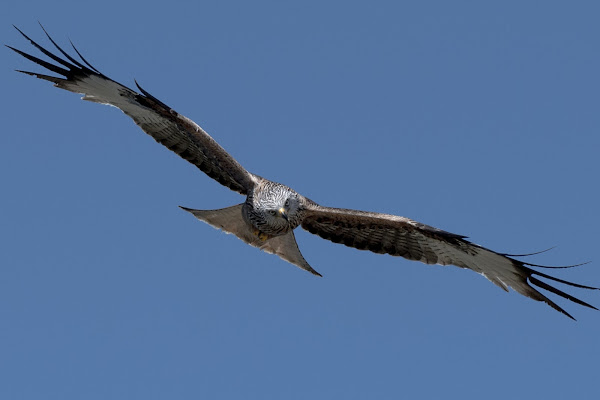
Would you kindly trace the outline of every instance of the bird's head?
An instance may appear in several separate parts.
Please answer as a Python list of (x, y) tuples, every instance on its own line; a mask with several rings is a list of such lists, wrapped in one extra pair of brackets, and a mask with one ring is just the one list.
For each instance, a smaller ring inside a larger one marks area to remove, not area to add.
[(295, 218), (299, 208), (299, 202), (297, 196), (291, 195), (281, 201), (274, 204), (269, 208), (267, 212), (274, 218), (280, 218), (288, 222), (293, 221)]
[(283, 185), (273, 183), (273, 185), (269, 185), (254, 193), (252, 197), (252, 215), (250, 219), (255, 227), (264, 233), (277, 235), (283, 234), (297, 227), (301, 221), (301, 205), (300, 196), (293, 190)]

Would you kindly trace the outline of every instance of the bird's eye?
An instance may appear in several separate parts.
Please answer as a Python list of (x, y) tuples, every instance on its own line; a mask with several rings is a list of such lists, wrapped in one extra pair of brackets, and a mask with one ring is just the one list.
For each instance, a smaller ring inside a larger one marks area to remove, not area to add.
[(288, 198), (287, 200), (286, 200), (284, 205), (286, 206), (284, 207), (289, 207), (290, 202)]
[(275, 216), (277, 214), (275, 210), (269, 210), (269, 213), (273, 216)]

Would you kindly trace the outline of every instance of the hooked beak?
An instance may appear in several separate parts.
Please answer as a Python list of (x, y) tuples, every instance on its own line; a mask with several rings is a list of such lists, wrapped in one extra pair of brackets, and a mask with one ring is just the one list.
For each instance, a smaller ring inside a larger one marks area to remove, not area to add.
[(285, 208), (281, 207), (278, 211), (280, 216), (284, 218), (287, 222), (288, 220), (288, 218)]

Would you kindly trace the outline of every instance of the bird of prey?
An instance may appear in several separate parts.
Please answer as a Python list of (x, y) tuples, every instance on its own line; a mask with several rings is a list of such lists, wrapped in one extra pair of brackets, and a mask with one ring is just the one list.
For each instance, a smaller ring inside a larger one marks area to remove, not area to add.
[(81, 99), (117, 107), (127, 115), (145, 132), (157, 141), (223, 185), (247, 197), (241, 204), (217, 210), (199, 210), (181, 207), (197, 218), (242, 240), (316, 275), (321, 275), (308, 264), (299, 250), (293, 231), (299, 227), (330, 241), (358, 249), (396, 256), (429, 264), (453, 265), (480, 273), (499, 287), (507, 291), (509, 287), (523, 295), (538, 301), (542, 301), (571, 318), (574, 318), (533, 286), (541, 288), (581, 305), (596, 309), (591, 305), (538, 279), (540, 277), (578, 288), (597, 289), (559, 279), (531, 268), (543, 266), (528, 263), (512, 258), (518, 256), (499, 253), (470, 242), (466, 237), (441, 230), (400, 216), (322, 206), (282, 184), (271, 181), (246, 170), (196, 123), (177, 112), (136, 84), (138, 92), (116, 82), (97, 70), (72, 46), (79, 59), (64, 51), (42, 27), (47, 37), (62, 56), (51, 53), (15, 27), (31, 44), (55, 63), (49, 62), (9, 46), (16, 53), (58, 75), (54, 76), (21, 70), (17, 71), (54, 83), (56, 87), (84, 95)]

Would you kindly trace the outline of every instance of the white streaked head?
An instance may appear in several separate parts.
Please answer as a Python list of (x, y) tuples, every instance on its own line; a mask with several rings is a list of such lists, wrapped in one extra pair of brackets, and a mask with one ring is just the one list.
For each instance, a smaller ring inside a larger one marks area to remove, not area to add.
[(301, 208), (300, 195), (287, 186), (272, 182), (267, 182), (259, 186), (249, 195), (245, 205), (245, 216), (247, 221), (260, 231), (270, 235), (276, 236), (284, 234), (297, 227), (301, 220)]

